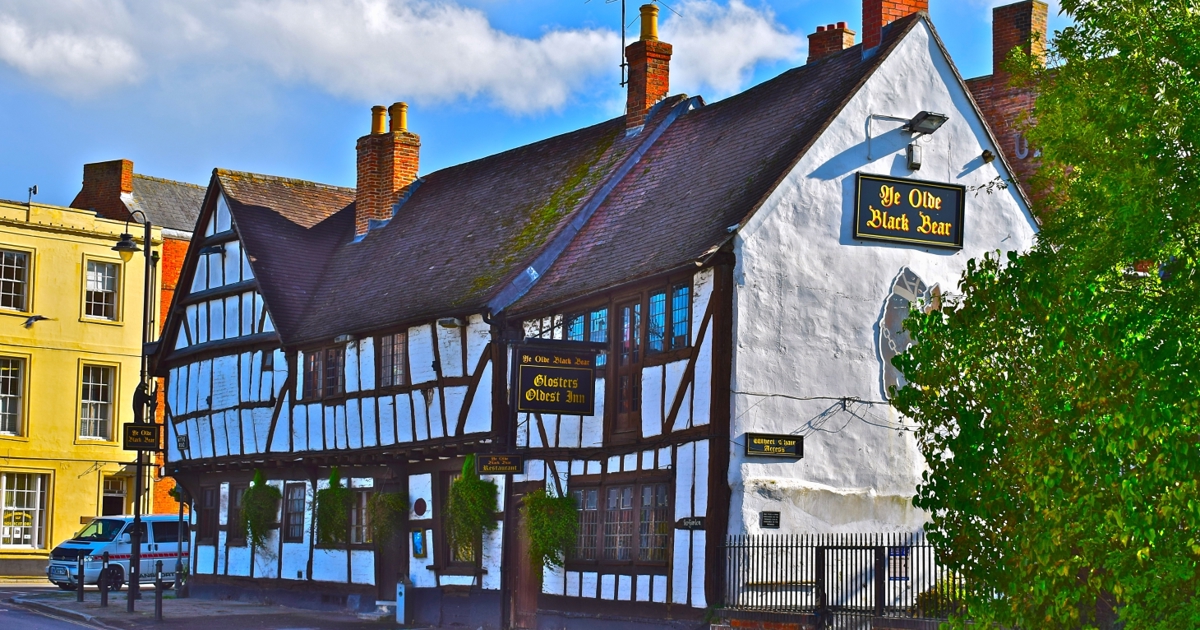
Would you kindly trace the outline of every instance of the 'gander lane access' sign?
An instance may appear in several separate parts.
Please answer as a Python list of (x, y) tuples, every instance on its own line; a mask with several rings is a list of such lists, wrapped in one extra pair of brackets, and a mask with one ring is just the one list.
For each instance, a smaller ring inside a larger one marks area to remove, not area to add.
[(963, 233), (965, 190), (963, 186), (858, 173), (856, 184), (854, 238), (901, 242), (938, 247), (959, 248), (963, 247)]
[(594, 415), (595, 395), (595, 356), (590, 353), (573, 352), (524, 346), (517, 348), (517, 411), (522, 412), (567, 414), (589, 416)]
[(803, 458), (803, 437), (798, 435), (789, 435), (746, 433), (745, 455), (750, 456), (781, 457), (795, 459)]

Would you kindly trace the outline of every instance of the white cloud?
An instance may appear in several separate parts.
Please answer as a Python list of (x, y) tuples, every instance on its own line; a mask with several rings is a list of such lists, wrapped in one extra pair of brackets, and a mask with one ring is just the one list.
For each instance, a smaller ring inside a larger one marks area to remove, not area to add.
[[(552, 28), (535, 37), (516, 36), (493, 27), (483, 11), (444, 0), (43, 0), (0, 10), (0, 61), (63, 94), (89, 96), (152, 76), (167, 77), (181, 66), (205, 68), (213, 75), (248, 72), (261, 81), (311, 85), (330, 94), (355, 100), (383, 103), (398, 99), (429, 102), (478, 98), (512, 112), (527, 113), (559, 108), (611, 73), (619, 38), (612, 30), (593, 28)], [(753, 8), (738, 0), (723, 5), (711, 0), (688, 0), (672, 5), (683, 17), (664, 12), (662, 36), (674, 45), (672, 91), (699, 92), (709, 88), (724, 96), (745, 86), (755, 65), (763, 62), (798, 59), (804, 39), (779, 25), (769, 8)]]

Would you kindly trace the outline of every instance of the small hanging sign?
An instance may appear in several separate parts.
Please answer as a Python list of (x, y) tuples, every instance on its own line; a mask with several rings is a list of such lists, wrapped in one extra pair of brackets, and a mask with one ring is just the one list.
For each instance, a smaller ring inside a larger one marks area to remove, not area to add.
[(778, 457), (796, 459), (803, 458), (803, 436), (791, 435), (748, 433), (745, 436), (745, 456)]
[(508, 455), (502, 454), (498, 455), (480, 454), (476, 456), (476, 466), (478, 474), (520, 474), (524, 472), (524, 457), (515, 455)]
[(156, 424), (130, 423), (123, 426), (123, 450), (154, 451), (159, 450), (160, 438), (160, 426)]
[(687, 530), (696, 531), (705, 529), (705, 517), (701, 516), (696, 517), (687, 517), (676, 520), (675, 529), (680, 530)]

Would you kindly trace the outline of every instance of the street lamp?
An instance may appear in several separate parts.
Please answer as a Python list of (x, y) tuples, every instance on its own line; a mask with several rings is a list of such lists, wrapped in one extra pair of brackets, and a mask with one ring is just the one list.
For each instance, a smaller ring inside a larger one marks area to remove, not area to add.
[[(152, 254), (152, 224), (143, 212), (134, 210), (130, 216), (133, 221), (140, 215), (144, 230), (143, 249), (139, 249), (128, 230), (129, 220), (117, 244), (111, 249), (119, 254), (123, 261), (128, 263), (138, 251), (142, 251), (145, 257), (143, 311), (142, 323), (140, 381), (132, 400), (135, 423), (152, 423), (153, 397), (149, 392), (149, 359), (145, 351), (146, 344), (152, 341), (151, 315), (153, 307), (153, 269), (157, 259)], [(127, 612), (135, 612), (135, 601), (139, 598), (140, 586), (140, 554), (143, 537), (142, 532), (143, 459), (141, 450), (136, 450), (134, 522), (131, 538), (131, 552), (129, 568), (129, 587), (127, 601)]]

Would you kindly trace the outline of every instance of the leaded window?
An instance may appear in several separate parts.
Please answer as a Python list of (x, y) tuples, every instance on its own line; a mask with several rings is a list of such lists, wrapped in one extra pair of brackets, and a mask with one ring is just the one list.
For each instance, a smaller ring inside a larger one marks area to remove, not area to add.
[(407, 364), (407, 335), (404, 331), (395, 334), (380, 337), (380, 387), (401, 386), (408, 384)]
[(340, 395), (344, 393), (344, 360), (345, 348), (339, 345), (304, 353), (304, 385), (303, 398), (311, 400)]
[(607, 487), (604, 520), (604, 560), (628, 560), (632, 559), (634, 523), (635, 517), (633, 502), (634, 490), (633, 486)]
[(664, 483), (641, 485), (641, 501), (639, 519), (639, 548), (638, 559), (642, 561), (667, 561), (667, 544), (672, 524), (670, 520), (668, 485)]
[(107, 366), (98, 366), (84, 365), (81, 392), (81, 418), (80, 437), (110, 440), (113, 416), (113, 396), (114, 368)]
[(247, 536), (246, 525), (242, 513), (242, 502), (248, 486), (240, 485), (231, 485), (229, 490), (228, 511), (227, 515), (228, 545), (233, 546), (247, 546)]
[(578, 510), (578, 523), (577, 541), (573, 551), (573, 558), (579, 560), (592, 561), (597, 559), (597, 538), (599, 531), (600, 518), (598, 506), (598, 498), (599, 490), (595, 488), (588, 488), (573, 491), (572, 495), (575, 499)]
[(117, 320), (117, 303), (118, 269), (117, 264), (90, 260), (87, 263), (87, 270), (85, 300), (85, 315), (89, 317), (111, 320)]
[(371, 495), (371, 491), (356, 491), (353, 495), (350, 513), (350, 544), (368, 544), (372, 542), (369, 511), (368, 507)]
[(304, 483), (287, 483), (286, 487), (283, 528), (284, 542), (302, 542), (304, 534), (304, 521), (306, 497), (306, 488)]

